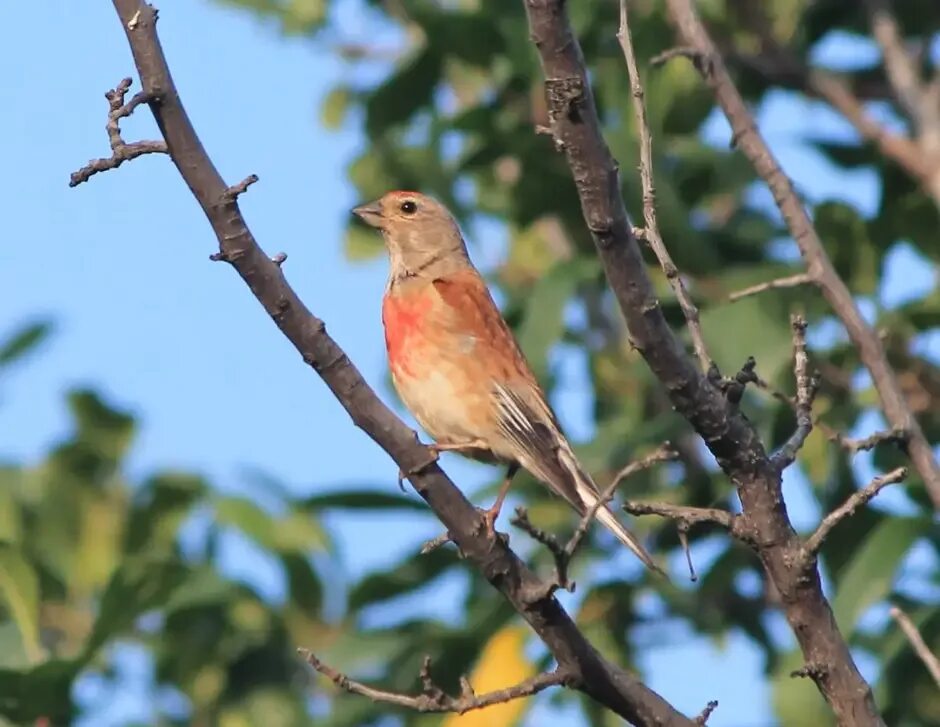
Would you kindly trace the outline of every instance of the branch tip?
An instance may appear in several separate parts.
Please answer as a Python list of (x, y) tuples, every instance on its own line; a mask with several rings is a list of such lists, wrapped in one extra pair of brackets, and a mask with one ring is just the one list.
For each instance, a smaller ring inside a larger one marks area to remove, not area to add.
[(804, 560), (807, 568), (813, 563), (825, 540), (833, 529), (843, 520), (852, 515), (861, 507), (877, 496), (884, 487), (903, 481), (908, 473), (907, 468), (899, 467), (890, 472), (873, 478), (865, 487), (851, 494), (844, 503), (824, 517), (815, 531), (806, 540), (804, 544)]
[(890, 614), (905, 635), (916, 655), (927, 669), (936, 684), (940, 688), (940, 658), (932, 652), (915, 625), (908, 615), (897, 606), (891, 606)]
[(694, 719), (694, 723), (702, 727), (706, 726), (708, 720), (720, 703), (716, 700), (710, 700), (700, 714)]
[(422, 713), (464, 713), (489, 706), (535, 695), (551, 686), (565, 686), (572, 682), (568, 673), (560, 668), (550, 672), (544, 672), (506, 688), (477, 695), (465, 676), (460, 678), (460, 697), (450, 696), (434, 682), (430, 672), (432, 663), (430, 655), (424, 657), (418, 676), (421, 686), (421, 694), (412, 695), (378, 689), (354, 680), (323, 662), (310, 649), (298, 648), (298, 653), (315, 671), (328, 678), (339, 688), (350, 693), (366, 697), (376, 702), (407, 708)]
[(255, 174), (251, 174), (240, 182), (227, 188), (223, 193), (222, 197), (224, 202), (234, 202), (240, 195), (244, 194), (251, 185), (259, 182), (259, 177)]

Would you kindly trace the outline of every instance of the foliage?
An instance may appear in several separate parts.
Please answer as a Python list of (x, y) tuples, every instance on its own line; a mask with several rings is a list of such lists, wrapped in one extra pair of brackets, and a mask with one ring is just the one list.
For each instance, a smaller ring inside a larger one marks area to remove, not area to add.
[[(135, 419), (89, 390), (69, 393), (73, 431), (40, 462), (0, 467), (0, 714), (14, 724), (45, 718), (57, 724), (80, 712), (75, 682), (118, 679), (115, 655), (123, 645), (143, 649), (153, 658), (155, 681), (186, 700), (155, 700), (155, 723), (355, 726), (388, 723), (388, 709), (317, 683), (312, 707), (310, 682), (293, 655), (296, 645), (311, 646), (331, 665), (400, 691), (412, 691), (423, 654), (434, 657), (436, 679), (450, 688), (480, 660), (474, 676), (500, 687), (527, 671), (513, 614), (486, 583), (467, 572), (452, 550), (410, 554), (392, 569), (346, 584), (321, 515), (335, 509), (387, 512), (415, 507), (414, 500), (362, 488), (260, 506), (250, 498), (224, 494), (193, 473), (157, 472), (138, 482), (127, 478), (127, 457), (134, 441)], [(361, 40), (338, 48), (350, 65), (348, 78), (323, 101), (322, 122), (334, 128), (360, 119), (366, 144), (347, 172), (363, 200), (393, 188), (422, 188), (450, 205), (471, 234), (498, 223), (510, 239), (504, 263), (491, 273), (505, 300), (505, 311), (543, 383), (555, 392), (559, 361), (574, 351), (590, 375), (594, 435), (578, 451), (602, 482), (630, 459), (668, 438), (682, 448), (682, 466), (657, 468), (631, 479), (630, 496), (735, 509), (733, 490), (692, 439), (629, 342), (607, 295), (567, 169), (548, 138), (533, 131), (544, 120), (540, 73), (519, 2), (419, 0), (362, 7), (363, 26), (394, 29), (394, 56)], [(831, 316), (825, 302), (804, 289), (776, 290), (731, 305), (726, 295), (745, 286), (800, 271), (778, 216), (759, 201), (751, 168), (732, 148), (703, 142), (701, 128), (714, 115), (711, 98), (688, 63), (676, 62), (645, 72), (663, 237), (696, 297), (712, 353), (727, 373), (754, 354), (762, 377), (776, 388), (792, 392), (788, 313), (801, 310), (814, 325), (812, 355), (825, 380), (815, 411), (832, 430), (857, 433), (876, 405), (855, 351), (838, 335), (823, 335)], [(760, 648), (780, 725), (824, 724), (829, 717), (812, 685), (788, 676), (798, 663), (792, 637), (776, 625), (774, 596), (764, 589), (760, 566), (740, 545), (695, 529), (690, 536), (700, 578), (696, 584), (655, 585), (635, 567), (596, 578), (597, 565), (611, 561), (618, 547), (597, 532), (574, 566), (579, 584), (577, 619), (595, 644), (614, 660), (633, 667), (642, 639), (675, 643), (678, 623), (717, 641), (742, 632)], [(885, 614), (888, 599), (902, 604), (935, 649), (940, 642), (940, 613), (936, 608), (940, 538), (920, 483), (913, 477), (897, 487), (901, 508), (866, 508), (835, 531), (823, 550), (822, 564), (839, 624), (856, 651), (877, 661), (876, 693), (888, 724), (911, 725), (940, 722), (940, 695)], [(878, 180), (877, 208), (863, 211), (838, 191), (809, 203), (832, 258), (854, 292), (869, 301), (907, 395), (931, 442), (940, 440), (940, 369), (910, 341), (940, 328), (940, 295), (936, 292), (888, 308), (879, 303), (888, 259), (903, 241), (934, 267), (940, 262), (937, 207), (906, 174), (854, 138), (803, 139), (839, 170), (865, 170)], [(636, 139), (625, 69), (615, 39), (616, 3), (593, 0), (568, 4), (590, 66), (609, 145), (622, 165), (623, 195), (639, 219)], [(828, 41), (871, 44), (859, 2), (775, 0), (766, 3), (772, 35), (805, 63)], [(840, 503), (872, 471), (898, 466), (904, 458), (888, 446), (852, 459), (817, 428), (799, 457), (808, 495), (821, 513)], [(415, 596), (455, 572), (469, 579), (459, 623), (414, 617), (374, 630), (362, 626), (367, 609)], [(283, 602), (272, 602), (225, 573), (218, 556), (219, 538), (234, 531), (271, 556), (289, 584)], [(222, 0), (277, 22), (285, 32), (313, 35), (330, 28), (337, 0)], [(719, 38), (745, 53), (759, 51), (759, 40), (734, 0), (699, 3)], [(642, 66), (674, 42), (658, 2), (636, 3), (635, 42)], [(794, 426), (791, 409), (761, 392), (751, 392), (742, 404), (772, 447), (781, 444)], [(523, 481), (533, 521), (558, 532), (573, 526), (569, 510)], [(0, 375), (44, 339), (50, 327), (37, 323), (0, 344)], [(940, 22), (935, 2), (897, 4), (912, 37)], [(681, 563), (676, 530), (644, 518), (635, 526)], [(780, 90), (743, 65), (740, 82), (755, 106)], [(380, 253), (374, 239), (353, 226), (346, 239), (351, 260)], [(859, 63), (845, 74), (858, 86), (884, 80), (880, 65)], [(667, 312), (677, 327), (683, 322), (663, 276), (650, 264)], [(346, 594), (339, 613), (331, 612), (324, 592), (327, 573), (331, 588)], [(430, 725), (449, 718), (401, 713), (401, 724)], [(591, 724), (606, 725), (604, 717), (578, 701)], [(882, 104), (896, 120), (902, 115), (890, 97)], [(547, 568), (546, 553), (536, 550), (532, 560)], [(578, 699), (556, 690), (547, 700)]]

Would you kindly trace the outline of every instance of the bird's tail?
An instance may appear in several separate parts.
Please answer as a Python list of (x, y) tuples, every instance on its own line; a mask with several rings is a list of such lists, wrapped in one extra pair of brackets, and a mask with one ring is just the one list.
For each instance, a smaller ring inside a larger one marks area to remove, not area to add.
[[(624, 545), (629, 549), (650, 569), (665, 576), (664, 572), (655, 562), (639, 541), (616, 517), (609, 506), (605, 504), (597, 509), (595, 517)], [(559, 452), (562, 462), (573, 476), (577, 491), (585, 507), (585, 513), (595, 506), (601, 496), (596, 485), (590, 477), (581, 467), (573, 455), (569, 458), (563, 455), (564, 449)]]

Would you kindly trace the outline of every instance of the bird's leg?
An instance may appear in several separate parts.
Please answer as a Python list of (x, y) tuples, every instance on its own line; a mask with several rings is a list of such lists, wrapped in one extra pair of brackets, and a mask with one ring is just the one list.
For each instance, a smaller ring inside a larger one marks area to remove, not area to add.
[(491, 507), (483, 512), (484, 521), (486, 528), (486, 532), (491, 535), (496, 536), (495, 524), (511, 485), (513, 479), (519, 468), (519, 463), (513, 462), (508, 466), (506, 474), (495, 501)]
[(486, 441), (482, 439), (473, 439), (462, 441), (439, 441), (426, 445), (432, 453), (432, 458), (431, 460), (408, 472), (399, 469), (398, 478), (398, 483), (401, 490), (404, 491), (403, 481), (411, 475), (416, 474), (431, 464), (437, 461), (440, 453), (445, 451), (464, 452), (464, 453), (478, 449), (488, 449)]

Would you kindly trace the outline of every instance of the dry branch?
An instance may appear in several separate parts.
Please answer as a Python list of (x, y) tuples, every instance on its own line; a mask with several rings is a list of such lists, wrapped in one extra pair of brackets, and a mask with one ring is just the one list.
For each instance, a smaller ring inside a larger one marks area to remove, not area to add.
[[(678, 455), (669, 442), (664, 442), (649, 454), (628, 464), (618, 472), (596, 502), (581, 518), (573, 534), (563, 547), (556, 536), (538, 528), (532, 524), (524, 507), (517, 507), (511, 523), (526, 532), (534, 539), (544, 545), (552, 554), (555, 566), (553, 579), (546, 584), (547, 592), (538, 591), (530, 595), (535, 601), (550, 595), (559, 588), (574, 592), (576, 584), (568, 579), (568, 570), (570, 563), (583, 541), (599, 509), (605, 506), (612, 500), (618, 486), (626, 478), (640, 471), (646, 470), (658, 463), (676, 459)], [(655, 568), (662, 575), (666, 575), (661, 569)]]
[(674, 293), (685, 318), (696, 355), (702, 371), (707, 372), (714, 366), (712, 358), (708, 352), (701, 326), (699, 313), (686, 288), (680, 273), (662, 239), (657, 221), (651, 133), (647, 117), (643, 87), (640, 78), (628, 25), (627, 0), (620, 0), (620, 24), (616, 35), (622, 49), (629, 75), (632, 101), (639, 134), (640, 159), (639, 168), (643, 193), (643, 210), (645, 226), (642, 231), (642, 237), (650, 246), (657, 258)]
[(481, 515), (437, 465), (428, 448), (419, 443), (414, 433), (381, 402), (327, 331), (324, 323), (308, 310), (284, 278), (279, 262), (268, 257), (256, 242), (239, 209), (236, 192), (245, 190), (227, 186), (206, 152), (180, 100), (156, 32), (157, 10), (141, 0), (113, 0), (157, 124), (164, 136), (171, 159), (202, 208), (218, 240), (222, 259), (230, 263), (277, 325), (311, 367), (315, 369), (356, 424), (388, 453), (402, 471), (416, 473), (409, 476), (417, 492), (428, 502), (466, 558), (499, 590), (546, 644), (560, 668), (582, 692), (634, 724), (687, 726), (694, 724), (636, 678), (603, 659), (553, 597), (527, 603), (522, 596), (542, 583), (508, 547), (503, 539), (487, 534)]
[(775, 279), (748, 287), (741, 290), (730, 293), (728, 296), (729, 301), (735, 302), (749, 296), (773, 289), (782, 289), (794, 287), (807, 284), (813, 281), (807, 273), (800, 273), (793, 275)]
[(908, 454), (936, 507), (940, 508), (940, 467), (919, 424), (910, 411), (877, 333), (865, 322), (851, 293), (835, 269), (796, 191), (763, 138), (751, 113), (737, 89), (696, 11), (692, 0), (666, 0), (670, 16), (677, 29), (684, 56), (690, 56), (689, 48), (694, 50), (695, 63), (729, 121), (737, 146), (751, 162), (760, 177), (766, 182), (807, 266), (807, 272), (842, 322), (865, 367), (870, 374), (887, 419), (892, 428), (906, 431), (909, 436)]
[(167, 153), (167, 144), (163, 141), (141, 141), (129, 143), (124, 141), (120, 128), (120, 120), (129, 117), (140, 104), (155, 102), (158, 98), (156, 94), (144, 91), (133, 96), (129, 102), (125, 103), (126, 95), (132, 84), (132, 79), (124, 78), (115, 88), (106, 92), (105, 97), (110, 104), (106, 129), (112, 154), (109, 158), (100, 158), (89, 161), (85, 166), (71, 174), (69, 186), (74, 187), (87, 181), (97, 173), (117, 168), (125, 162), (145, 154), (160, 153)]
[(805, 552), (809, 562), (814, 561), (825, 540), (833, 529), (843, 520), (852, 515), (861, 507), (877, 496), (882, 489), (888, 485), (900, 482), (907, 476), (907, 469), (902, 466), (886, 474), (875, 477), (870, 483), (847, 498), (844, 503), (824, 517), (817, 529), (807, 539), (805, 543)]
[[(757, 551), (768, 577), (781, 596), (785, 614), (807, 663), (826, 663), (828, 668), (814, 680), (842, 724), (882, 725), (870, 688), (856, 668), (846, 643), (836, 625), (815, 569), (808, 573), (799, 567), (802, 545), (789, 520), (783, 500), (780, 473), (769, 458), (753, 426), (724, 395), (714, 378), (703, 374), (689, 358), (665, 320), (621, 199), (617, 166), (603, 138), (582, 52), (566, 14), (564, 0), (525, 0), (531, 38), (536, 46), (544, 73), (549, 126), (556, 147), (564, 152), (579, 196), (582, 212), (613, 292), (628, 327), (632, 341), (663, 386), (676, 410), (691, 423), (736, 487), (742, 506), (742, 516), (754, 538)], [(710, 55), (696, 53), (695, 58), (701, 65)], [(688, 1), (679, 6), (693, 12)]]
[(572, 683), (571, 677), (561, 670), (542, 673), (509, 687), (479, 695), (475, 693), (466, 677), (461, 679), (461, 694), (457, 697), (449, 695), (436, 685), (430, 674), (431, 657), (425, 657), (418, 675), (422, 685), (422, 693), (411, 695), (379, 689), (354, 680), (319, 660), (313, 653), (305, 649), (298, 649), (300, 654), (314, 670), (328, 678), (342, 690), (365, 697), (375, 702), (406, 708), (422, 713), (455, 713), (460, 714), (494, 705), (532, 696), (550, 687)]
[(799, 316), (795, 316), (790, 320), (793, 333), (794, 369), (797, 390), (794, 407), (797, 421), (796, 430), (782, 447), (770, 458), (781, 471), (792, 464), (813, 428), (812, 406), (819, 387), (819, 374), (810, 375), (808, 371), (809, 363), (806, 345), (806, 320)]
[(915, 653), (927, 669), (936, 684), (940, 689), (940, 660), (930, 649), (912, 621), (900, 608), (893, 606), (890, 610), (890, 614), (902, 630), (910, 643)]

